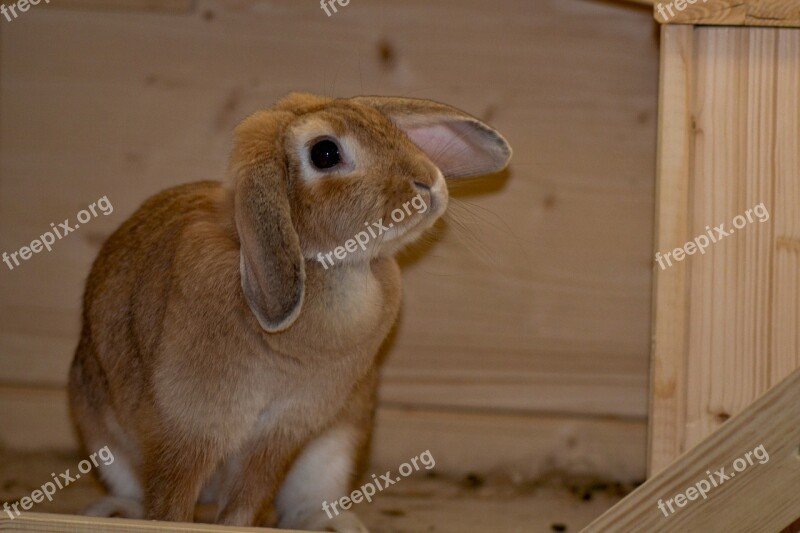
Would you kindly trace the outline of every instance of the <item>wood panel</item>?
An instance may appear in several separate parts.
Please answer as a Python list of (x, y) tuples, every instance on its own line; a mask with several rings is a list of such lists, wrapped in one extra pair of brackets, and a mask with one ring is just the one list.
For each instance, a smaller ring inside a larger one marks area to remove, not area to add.
[[(587, 416), (564, 419), (560, 417), (432, 410), (415, 410), (386, 405), (378, 410), (371, 462), (375, 468), (394, 468), (429, 448), (436, 459), (438, 472), (460, 476), (478, 472), (521, 479), (534, 479), (549, 473), (566, 472), (576, 475), (592, 475), (629, 482), (642, 480), (645, 466), (646, 425), (643, 421), (610, 419)], [(0, 447), (31, 450), (72, 449), (77, 448), (77, 440), (69, 419), (65, 392), (58, 388), (0, 387), (0, 411), (3, 415), (0, 436)]]
[[(645, 13), (616, 6), (576, 2), (507, 2), (490, 10), (484, 2), (424, 4), (427, 17), (416, 20), (423, 3), (383, 3), (349, 7), (328, 20), (316, 6), (290, 7), (277, 3), (199, 3), (197, 16), (121, 15), (89, 12), (31, 11), (3, 32), (2, 147), (0, 166), (0, 248), (13, 251), (104, 194), (116, 210), (60, 242), (51, 254), (39, 255), (0, 278), (3, 313), (26, 326), (7, 326), (1, 339), (12, 370), (1, 378), (9, 382), (62, 383), (77, 327), (77, 309), (83, 279), (102, 239), (149, 194), (174, 183), (222, 176), (232, 125), (292, 88), (343, 94), (378, 92), (434, 97), (459, 105), (491, 121), (508, 136), (517, 151), (510, 177), (462, 196), (451, 214), (466, 230), (451, 222), (432, 251), (407, 268), (407, 296), (402, 325), (387, 370), (387, 392), (393, 401), (416, 403), (419, 389), (404, 385), (411, 380), (459, 382), (424, 395), (423, 401), (483, 408), (487, 386), (497, 392), (493, 402), (502, 408), (645, 415), (647, 382), (649, 258), (651, 236), (656, 49)], [(51, 351), (42, 346), (42, 315), (57, 321)], [(35, 354), (54, 360), (27, 371)], [(485, 362), (495, 356), (502, 359), (489, 377)], [(449, 351), (447, 368), (438, 358)], [(647, 52), (630, 56), (630, 46)]]
[(794, 0), (675, 0), (662, 2), (657, 1), (653, 2), (655, 19), (659, 22), (678, 24), (782, 27), (800, 27), (800, 5)]
[(51, 9), (68, 9), (101, 10), (134, 12), (138, 11), (151, 12), (159, 12), (181, 14), (191, 13), (195, 6), (194, 0), (58, 0), (60, 1), (41, 5)]
[[(796, 90), (800, 71), (796, 54), (800, 41), (800, 31), (780, 29), (706, 28), (666, 30), (664, 47), (684, 47), (684, 62), (664, 65), (662, 84), (688, 87), (684, 110), (691, 123), (689, 168), (671, 174), (660, 165), (661, 180), (688, 178), (690, 193), (687, 198), (665, 197), (659, 200), (659, 220), (668, 221), (689, 212), (685, 234), (658, 249), (662, 254), (722, 224), (731, 234), (710, 247), (702, 255), (686, 256), (685, 261), (656, 275), (657, 293), (685, 285), (672, 306), (656, 307), (654, 389), (659, 396), (668, 382), (676, 385), (668, 391), (668, 400), (653, 403), (650, 470), (655, 473), (715, 430), (800, 365), (796, 349), (798, 292), (796, 254), (797, 206), (800, 201), (796, 181), (800, 171), (797, 155), (800, 112), (800, 99)], [(733, 227), (733, 218), (762, 203), (770, 218), (760, 217), (738, 229)], [(663, 137), (685, 135), (684, 121), (662, 123)]]
[(570, 423), (573, 416), (620, 417), (640, 425), (646, 417), (650, 311), (657, 47), (648, 11), (624, 3), (504, 0), (498, 3), (470, 0), (352, 3), (329, 18), (314, 3), (201, 1), (185, 14), (138, 11), (124, 14), (100, 10), (32, 9), (0, 33), (0, 251), (14, 251), (100, 197), (108, 195), (115, 212), (100, 217), (11, 272), (0, 262), (0, 382), (8, 386), (62, 387), (76, 339), (83, 280), (102, 240), (149, 195), (172, 184), (223, 176), (233, 125), (292, 89), (339, 95), (374, 93), (430, 97), (462, 107), (498, 127), (515, 147), (515, 160), (508, 174), (455, 187), (453, 207), (432, 244), (404, 255), (406, 294), (403, 315), (387, 361), (381, 398), (386, 405), (430, 410), (517, 413)]

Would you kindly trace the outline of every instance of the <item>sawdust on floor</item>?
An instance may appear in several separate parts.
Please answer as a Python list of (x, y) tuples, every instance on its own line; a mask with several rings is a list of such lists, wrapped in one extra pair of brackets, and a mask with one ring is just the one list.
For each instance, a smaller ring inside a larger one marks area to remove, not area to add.
[[(555, 474), (534, 482), (519, 483), (501, 477), (489, 479), (474, 473), (457, 479), (439, 475), (432, 471), (415, 474), (377, 494), (371, 503), (362, 502), (353, 507), (374, 533), (485, 533), (577, 532), (624, 496), (632, 487), (589, 479), (565, 479)], [(68, 468), (73, 474), (81, 457), (75, 453), (59, 452), (15, 452), (0, 449), (0, 503), (17, 501)], [(32, 511), (70, 514), (76, 514), (103, 495), (103, 488), (94, 476), (83, 476), (55, 494), (52, 502), (36, 503)], [(376, 467), (373, 472), (386, 471)]]

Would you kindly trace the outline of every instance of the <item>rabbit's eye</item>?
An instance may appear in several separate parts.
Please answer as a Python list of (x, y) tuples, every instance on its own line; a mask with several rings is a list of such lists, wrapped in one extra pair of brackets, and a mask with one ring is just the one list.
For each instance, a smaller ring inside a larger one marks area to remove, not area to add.
[(337, 144), (331, 140), (327, 139), (324, 139), (317, 142), (311, 147), (310, 154), (311, 161), (316, 168), (321, 169), (328, 169), (338, 164), (341, 158)]

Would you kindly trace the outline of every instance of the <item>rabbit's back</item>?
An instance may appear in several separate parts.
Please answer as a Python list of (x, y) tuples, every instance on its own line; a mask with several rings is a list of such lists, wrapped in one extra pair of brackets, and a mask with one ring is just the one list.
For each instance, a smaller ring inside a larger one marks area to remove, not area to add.
[(171, 296), (176, 290), (184, 294), (187, 288), (197, 288), (197, 299), (212, 297), (202, 293), (203, 285), (213, 282), (220, 294), (236, 295), (238, 287), (238, 243), (228, 210), (227, 192), (219, 182), (208, 181), (187, 184), (168, 189), (150, 198), (106, 241), (93, 265), (86, 285), (82, 336), (76, 356), (76, 365), (82, 358), (93, 357), (99, 360), (82, 366), (103, 371), (103, 382), (113, 393), (109, 399), (117, 412), (137, 409), (161, 341)]

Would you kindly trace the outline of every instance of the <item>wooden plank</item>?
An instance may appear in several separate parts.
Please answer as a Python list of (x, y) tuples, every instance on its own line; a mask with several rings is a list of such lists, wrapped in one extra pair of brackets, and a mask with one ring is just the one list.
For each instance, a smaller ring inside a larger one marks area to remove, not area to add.
[[(690, 236), (703, 234), (705, 229), (723, 224), (730, 232), (733, 218), (761, 202), (771, 211), (773, 169), (770, 163), (775, 115), (773, 96), (775, 64), (773, 53), (777, 29), (707, 28), (697, 33), (698, 74), (695, 89), (695, 118), (698, 133), (694, 147), (694, 180)], [(691, 279), (689, 333), (686, 373), (687, 377), (686, 449), (691, 447), (716, 429), (728, 418), (748, 405), (768, 389), (769, 330), (771, 238), (772, 225), (755, 222), (708, 248), (704, 256), (693, 258), (689, 264)]]
[(511, 175), (460, 189), (436, 244), (406, 255), (405, 302), (401, 322), (387, 362), (384, 400), (396, 405), (608, 416), (643, 417), (646, 412), (649, 343), (657, 52), (649, 13), (620, 3), (447, 0), (439, 3), (379, 1), (347, 7), (328, 19), (316, 3), (204, 2), (194, 15), (183, 17), (148, 12), (130, 16), (95, 11), (30, 10), (19, 24), (4, 24), (0, 110), (0, 252), (15, 250), (105, 194), (114, 205), (114, 213), (97, 219), (15, 270), (0, 270), (0, 346), (4, 367), (3, 382), (47, 386), (63, 384), (76, 339), (82, 283), (102, 240), (151, 193), (180, 182), (223, 177), (233, 125), (293, 88), (340, 95), (374, 92), (429, 97), (456, 104), (490, 121), (510, 139), (516, 154)]
[(448, 411), (419, 411), (383, 407), (377, 415), (373, 463), (377, 465), (398, 465), (428, 448), (437, 461), (437, 471), (455, 475), (474, 473), (495, 474), (517, 480), (536, 480), (547, 474), (562, 473), (628, 482), (642, 481), (645, 473), (646, 422), (642, 420), (627, 420), (581, 417), (538, 416)]
[[(638, 532), (682, 532), (724, 531), (728, 532), (779, 531), (800, 515), (800, 500), (796, 496), (796, 487), (800, 469), (798, 446), (800, 442), (800, 370), (790, 376), (667, 468), (649, 480), (582, 531), (589, 533), (613, 531)], [(680, 493), (686, 494), (689, 487), (695, 487), (692, 502), (684, 497), (682, 506), (673, 505), (675, 512), (661, 511), (658, 506), (659, 501), (673, 499)], [(730, 476), (716, 487), (711, 485), (703, 500), (697, 493), (698, 483), (712, 475), (716, 481), (722, 479), (714, 473), (724, 467), (723, 476)], [(766, 453), (751, 454), (752, 465), (746, 459), (746, 454), (761, 446)]]
[[(431, 449), (437, 459), (437, 469), (443, 473), (461, 475), (476, 472), (512, 475), (520, 479), (535, 479), (544, 474), (555, 471), (579, 475), (596, 475), (607, 479), (634, 481), (644, 479), (646, 424), (642, 419), (624, 420), (584, 417), (537, 416), (433, 410), (412, 410), (389, 406), (378, 409), (372, 464), (388, 467), (401, 464), (422, 451), (421, 446)], [(37, 389), (0, 387), (0, 411), (3, 415), (0, 447), (30, 450), (77, 449), (77, 442), (69, 417), (64, 389)]]
[(794, 0), (669, 0), (653, 2), (654, 8), (654, 16), (659, 23), (708, 25), (787, 27), (800, 27), (800, 5)]
[[(654, 383), (650, 470), (656, 472), (708, 435), (800, 365), (797, 332), (800, 327), (797, 254), (800, 221), (796, 206), (800, 203), (800, 189), (795, 182), (800, 172), (800, 160), (797, 156), (800, 115), (800, 62), (797, 58), (800, 34), (790, 29), (705, 27), (692, 29), (694, 43), (685, 84), (692, 129), (689, 145), (690, 161), (688, 169), (676, 169), (691, 185), (689, 198), (666, 204), (667, 214), (684, 208), (685, 235), (675, 237), (676, 247), (720, 226), (731, 235), (656, 275), (656, 291), (685, 268), (683, 287), (673, 279), (675, 293), (666, 296), (684, 303), (671, 312), (659, 314), (658, 292), (656, 297)], [(762, 213), (736, 230), (733, 220), (758, 206)], [(674, 144), (661, 141), (663, 150), (674, 151)], [(676, 391), (662, 385), (678, 383)], [(667, 402), (660, 396), (668, 390)], [(674, 166), (679, 159), (669, 159)]]
[[(691, 89), (693, 81), (694, 55), (694, 29), (689, 26), (666, 26), (661, 28), (661, 74), (660, 79), (656, 201), (656, 222), (655, 251), (661, 253), (683, 246), (686, 241), (688, 222), (692, 118), (691, 113)], [(661, 470), (683, 451), (686, 390), (685, 359), (688, 315), (687, 268), (685, 263), (676, 263), (665, 271), (654, 261), (653, 304), (653, 335), (648, 469), (651, 476)]]
[(67, 533), (98, 532), (118, 532), (122, 533), (133, 532), (217, 532), (221, 533), (230, 532), (250, 533), (263, 532), (269, 532), (280, 533), (293, 531), (298, 533), (298, 530), (246, 527), (222, 526), (213, 525), (147, 521), (118, 518), (98, 518), (79, 516), (37, 513), (25, 513), (12, 520), (5, 515), (0, 516), (0, 531), (6, 531), (11, 533), (34, 532)]
[(194, 10), (195, 6), (194, 0), (59, 0), (48, 4), (41, 4), (51, 9), (66, 9), (112, 11), (125, 12), (147, 12), (181, 14), (186, 14), (190, 13)]
[(800, 304), (800, 225), (800, 182), (800, 107), (797, 96), (800, 92), (800, 32), (779, 32), (777, 47), (777, 63), (782, 66), (776, 74), (775, 99), (780, 107), (776, 119), (775, 128), (777, 133), (774, 150), (775, 163), (774, 209), (775, 215), (773, 236), (774, 258), (772, 274), (774, 286), (772, 312), (772, 339), (769, 381), (774, 384), (800, 366)]

